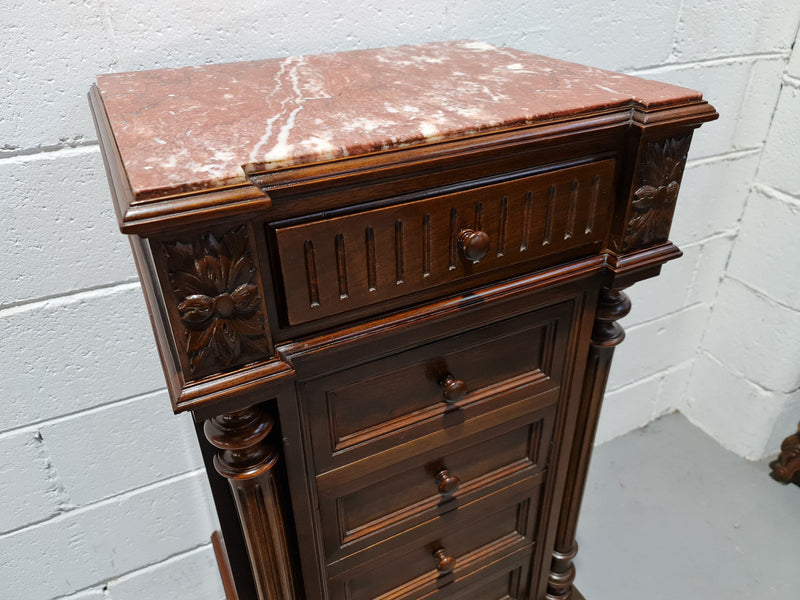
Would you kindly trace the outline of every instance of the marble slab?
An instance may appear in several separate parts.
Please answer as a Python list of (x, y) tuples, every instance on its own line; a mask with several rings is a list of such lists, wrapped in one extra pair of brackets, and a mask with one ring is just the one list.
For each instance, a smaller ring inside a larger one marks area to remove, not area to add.
[(637, 103), (648, 108), (701, 99), (701, 94), (691, 90), (473, 41), (456, 41), (320, 55), (105, 75), (98, 76), (98, 85), (136, 200), (154, 198), (201, 189), (210, 189), (247, 182), (246, 174), (447, 139)]

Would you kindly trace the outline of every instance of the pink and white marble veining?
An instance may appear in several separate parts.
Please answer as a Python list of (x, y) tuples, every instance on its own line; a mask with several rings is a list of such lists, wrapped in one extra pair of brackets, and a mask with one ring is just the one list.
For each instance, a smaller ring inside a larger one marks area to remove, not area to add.
[(368, 153), (625, 105), (633, 101), (648, 107), (700, 99), (702, 95), (691, 90), (477, 42), (457, 41), (321, 55), (98, 76), (98, 84), (136, 199), (154, 198), (183, 191), (213, 188), (247, 181), (245, 173)]

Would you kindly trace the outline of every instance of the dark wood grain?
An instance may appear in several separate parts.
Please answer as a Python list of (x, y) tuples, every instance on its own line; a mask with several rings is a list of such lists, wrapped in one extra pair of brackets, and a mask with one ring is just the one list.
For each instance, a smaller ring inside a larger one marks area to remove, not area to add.
[[(350, 310), (518, 262), (549, 255), (572, 248), (597, 248), (604, 240), (609, 223), (614, 174), (614, 161), (601, 161), (506, 183), (358, 213), (297, 224), (290, 222), (273, 223), (284, 289), (287, 322), (292, 325)], [(403, 255), (398, 255), (396, 242), (398, 223), (402, 224), (404, 234)], [(529, 220), (525, 228), (518, 218), (509, 219), (509, 215), (520, 215), (529, 202)], [(297, 255), (305, 256), (306, 269), (296, 269), (294, 262)], [(399, 259), (403, 264), (403, 280), (398, 284), (396, 264)], [(342, 294), (342, 273), (347, 270), (347, 294)], [(334, 252), (337, 245), (347, 251)]]
[(576, 530), (601, 406), (614, 349), (624, 338), (624, 331), (616, 321), (627, 315), (631, 307), (630, 301), (621, 290), (610, 290), (603, 288), (599, 298), (578, 412), (583, 417), (578, 421), (567, 467), (567, 481), (558, 522), (552, 561), (547, 587), (546, 600), (571, 600), (574, 580), (576, 575), (573, 560), (577, 554)]
[[(554, 406), (550, 405), (511, 424), (434, 449), (411, 459), (397, 462), (392, 468), (385, 468), (369, 476), (331, 483), (330, 479), (320, 481), (319, 499), (326, 547), (331, 561), (391, 537), (406, 528), (418, 523), (435, 523), (438, 517), (496, 493), (501, 487), (527, 480), (537, 489), (541, 479), (540, 475), (547, 467), (555, 410)], [(458, 479), (442, 490), (442, 473)]]
[(242, 524), (254, 577), (259, 597), (278, 600), (294, 600), (296, 596), (292, 569), (286, 536), (287, 529), (281, 506), (280, 492), (273, 471), (279, 458), (279, 451), (268, 439), (274, 425), (274, 420), (261, 405), (231, 413), (223, 414), (206, 422), (204, 429), (206, 437), (220, 451), (214, 458), (214, 464), (218, 472), (229, 480)]
[[(529, 505), (525, 502), (501, 507), (496, 507), (481, 518), (467, 522), (456, 519), (446, 528), (420, 535), (414, 543), (393, 554), (384, 554), (355, 571), (332, 578), (330, 598), (340, 600), (337, 583), (343, 579), (350, 600), (360, 600), (384, 597), (391, 597), (410, 584), (415, 587), (420, 587), (424, 584), (440, 587), (458, 580), (462, 572), (467, 575), (474, 567), (474, 563), (488, 554), (501, 555), (511, 549), (517, 549), (530, 544), (524, 530), (529, 514)], [(444, 549), (444, 556), (437, 556), (440, 549)], [(440, 566), (450, 570), (442, 572)]]
[(225, 600), (240, 600), (236, 588), (233, 574), (229, 560), (224, 540), (219, 530), (212, 533), (212, 545), (219, 570), (225, 596)]
[(794, 483), (800, 486), (800, 423), (798, 423), (798, 431), (783, 440), (779, 457), (770, 464), (772, 477), (783, 484)]
[[(681, 91), (652, 103), (637, 101), (581, 108), (570, 94), (570, 110), (511, 122), (504, 128), (486, 122), (462, 135), (271, 168), (262, 164), (241, 170), (235, 186), (202, 174), (167, 191), (134, 192), (126, 165), (113, 124), (98, 88), (91, 89), (90, 102), (120, 227), (129, 234), (174, 410), (191, 410), (209, 438), (201, 441), (239, 598), (266, 600), (518, 600), (583, 600), (573, 585), (578, 516), (612, 350), (624, 335), (616, 322), (630, 307), (621, 289), (659, 273), (663, 264), (682, 255), (668, 239), (691, 137), (696, 127), (718, 115), (698, 94)], [(785, 480), (797, 477), (798, 435), (788, 437), (772, 474)]]
[[(322, 472), (390, 448), (400, 440), (434, 431), (449, 422), (464, 422), (509, 404), (507, 393), (524, 393), (530, 397), (554, 387), (561, 376), (561, 358), (567, 347), (566, 337), (569, 333), (569, 302), (471, 330), (464, 334), (371, 360), (302, 384), (300, 388), (312, 433), (316, 469)], [(446, 399), (441, 383), (449, 374), (463, 374), (468, 392), (460, 398)], [(473, 311), (475, 319), (483, 311)]]

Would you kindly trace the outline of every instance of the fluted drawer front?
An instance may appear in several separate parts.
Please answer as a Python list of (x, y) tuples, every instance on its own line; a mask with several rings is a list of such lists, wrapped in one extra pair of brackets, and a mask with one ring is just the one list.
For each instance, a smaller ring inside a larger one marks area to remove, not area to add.
[[(376, 359), (302, 384), (300, 390), (310, 427), (315, 470), (320, 473), (359, 461), (358, 471), (362, 473), (377, 453), (389, 450), (396, 452), (400, 443), (438, 432), (445, 437), (455, 423), (465, 425), (491, 411), (503, 409), (537, 395), (556, 392), (561, 378), (574, 307), (573, 301), (566, 301), (396, 354)], [(404, 460), (399, 454), (395, 461)]]
[(324, 478), (318, 478), (321, 520), (326, 554), (330, 562), (359, 551), (381, 541), (401, 534), (408, 529), (429, 521), (425, 527), (436, 527), (439, 517), (453, 510), (481, 511), (472, 504), (516, 482), (528, 480), (525, 485), (539, 485), (542, 477), (535, 477), (543, 472), (548, 462), (548, 453), (555, 417), (555, 404), (549, 404), (517, 421), (425, 453), (379, 472), (335, 486), (326, 487)]
[[(331, 600), (383, 600), (420, 598), (438, 589), (445, 590), (447, 586), (459, 587), (457, 584), (506, 555), (532, 548), (529, 530), (536, 517), (529, 499), (499, 509), (485, 513), (478, 519), (454, 521), (451, 528), (420, 535), (408, 546), (400, 547), (389, 553), (374, 553), (372, 560), (361, 563), (358, 567), (331, 577), (329, 583)], [(501, 570), (496, 565), (484, 573), (497, 575)]]
[(285, 318), (290, 326), (345, 312), (435, 286), (520, 263), (583, 248), (588, 253), (599, 250), (608, 230), (613, 204), (614, 160), (603, 160), (468, 190), (346, 215), (296, 224), (273, 223), (279, 258), (280, 274), (285, 296)]

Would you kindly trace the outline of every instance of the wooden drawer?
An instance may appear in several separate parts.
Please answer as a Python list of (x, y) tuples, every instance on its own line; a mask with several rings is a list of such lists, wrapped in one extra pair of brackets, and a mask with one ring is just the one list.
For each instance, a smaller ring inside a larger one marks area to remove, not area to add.
[(511, 491), (515, 483), (538, 486), (548, 462), (548, 455), (555, 417), (555, 404), (548, 404), (524, 418), (441, 448), (436, 448), (375, 474), (348, 481), (339, 486), (326, 489), (320, 479), (319, 498), (323, 538), (328, 562), (332, 562), (428, 521), (427, 527), (436, 527), (440, 516), (457, 509), (469, 512), (480, 509), (473, 504), (504, 489)]
[(520, 600), (526, 597), (530, 564), (531, 548), (523, 548), (496, 560), (462, 577), (454, 578), (449, 581), (431, 581), (429, 577), (423, 576), (405, 585), (379, 596), (377, 600), (421, 600), (425, 599), (446, 600)]
[[(373, 560), (362, 562), (354, 569), (335, 575), (328, 580), (331, 600), (359, 600), (399, 598), (422, 598), (435, 590), (461, 581), (500, 558), (515, 551), (533, 548), (529, 532), (537, 512), (532, 510), (530, 499), (507, 505), (495, 511), (485, 512), (478, 518), (451, 513), (452, 518), (437, 530), (416, 536), (412, 543), (388, 553), (375, 549)], [(451, 572), (441, 572), (436, 569), (444, 555), (455, 561)], [(436, 556), (438, 549), (444, 550), (442, 555)]]
[[(302, 403), (310, 428), (314, 468), (317, 474), (361, 460), (374, 457), (379, 452), (390, 450), (401, 453), (397, 446), (438, 431), (442, 439), (433, 445), (438, 446), (466, 433), (471, 420), (541, 394), (555, 398), (560, 381), (575, 304), (570, 300), (471, 330), (467, 332), (396, 354), (375, 359), (301, 384)], [(449, 375), (465, 383), (467, 393), (458, 400), (448, 401), (443, 384)], [(518, 412), (507, 414), (508, 419), (520, 416)], [(363, 464), (358, 466), (361, 473), (369, 469)], [(419, 451), (408, 447), (410, 457)], [(394, 460), (404, 460), (398, 453)]]
[[(331, 218), (327, 215), (317, 215), (317, 219), (303, 222), (286, 221), (269, 224), (275, 235), (280, 275), (283, 284), (285, 320), (290, 326), (352, 310), (460, 279), (543, 257), (586, 248), (586, 254), (600, 250), (609, 226), (613, 208), (615, 161), (610, 159), (563, 168), (540, 174), (415, 201), (395, 204)], [(485, 256), (478, 261), (470, 260), (458, 241), (463, 231), (483, 231), (488, 237)]]

